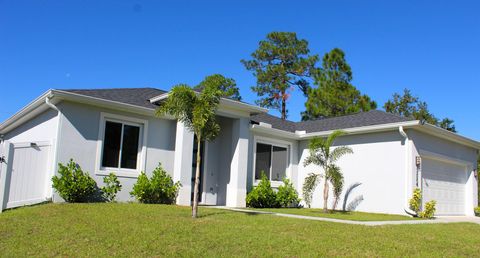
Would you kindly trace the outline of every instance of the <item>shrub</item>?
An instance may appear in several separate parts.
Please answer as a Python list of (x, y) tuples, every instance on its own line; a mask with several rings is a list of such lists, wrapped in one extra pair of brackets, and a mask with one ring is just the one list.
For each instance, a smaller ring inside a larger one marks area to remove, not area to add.
[(130, 194), (137, 199), (140, 203), (159, 204), (174, 204), (181, 186), (180, 182), (174, 183), (170, 175), (162, 168), (161, 163), (160, 165), (154, 170), (150, 179), (147, 176), (144, 172), (141, 173), (136, 182)]
[(422, 218), (430, 219), (433, 218), (434, 214), (436, 210), (436, 202), (437, 201), (433, 200), (426, 203), (424, 208), (422, 212), (419, 213), (419, 216)]
[(79, 165), (71, 159), (66, 166), (60, 163), (58, 164), (59, 168), (58, 173), (61, 176), (54, 176), (52, 179), (53, 187), (63, 199), (67, 202), (75, 203), (76, 202), (85, 202), (91, 200), (97, 188), (96, 182), (90, 177), (88, 173), (84, 173)]
[(475, 215), (480, 217), (480, 207), (477, 207), (474, 209)]
[(104, 177), (103, 181), (105, 184), (105, 186), (101, 188), (103, 198), (107, 201), (112, 203), (115, 199), (116, 195), (122, 188), (122, 186), (116, 175), (112, 173), (111, 172), (108, 176)]
[(422, 198), (421, 190), (419, 188), (415, 188), (413, 194), (412, 198), (409, 201), (409, 207), (410, 209), (418, 214), (421, 208)]
[(260, 208), (275, 208), (280, 207), (276, 197), (276, 194), (271, 187), (270, 181), (262, 171), (261, 179), (260, 183), (255, 187), (253, 188), (251, 192), (247, 194), (246, 203), (247, 207)]
[(298, 207), (300, 200), (298, 197), (298, 194), (293, 185), (286, 177), (283, 181), (283, 185), (278, 187), (278, 191), (276, 194), (276, 199), (278, 203), (281, 207)]

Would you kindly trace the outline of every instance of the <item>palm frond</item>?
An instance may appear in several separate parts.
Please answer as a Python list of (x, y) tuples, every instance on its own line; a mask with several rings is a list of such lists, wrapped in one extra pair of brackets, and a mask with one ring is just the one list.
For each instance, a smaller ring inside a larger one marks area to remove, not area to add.
[(324, 156), (324, 154), (320, 152), (318, 153), (310, 153), (310, 154), (304, 161), (304, 166), (307, 166), (311, 164), (317, 165), (323, 167), (324, 167), (325, 163), (327, 160)]
[(311, 173), (305, 178), (304, 183), (302, 189), (303, 198), (307, 206), (310, 208), (313, 194), (313, 192), (320, 181), (321, 175), (312, 173)]
[(195, 93), (188, 85), (184, 84), (180, 84), (173, 87), (170, 93), (168, 98), (160, 104), (159, 108), (157, 108), (156, 113), (157, 116), (170, 115), (174, 117), (185, 124), (185, 126), (194, 131), (192, 127), (193, 125), (193, 110), (197, 103), (198, 98)]
[(326, 145), (329, 149), (331, 147), (336, 139), (337, 138), (346, 134), (346, 132), (340, 130), (336, 130), (327, 137), (325, 141), (325, 147)]
[(337, 147), (330, 153), (329, 160), (330, 163), (334, 163), (337, 161), (343, 156), (347, 154), (353, 154), (353, 150), (349, 147), (345, 146), (340, 146), (338, 147)]

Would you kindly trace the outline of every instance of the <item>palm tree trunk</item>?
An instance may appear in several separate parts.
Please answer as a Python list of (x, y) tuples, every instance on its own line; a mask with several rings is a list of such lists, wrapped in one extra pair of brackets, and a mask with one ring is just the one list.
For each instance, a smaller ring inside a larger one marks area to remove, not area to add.
[(192, 218), (197, 218), (198, 208), (198, 198), (199, 192), (200, 176), (201, 156), (201, 135), (198, 135), (197, 140), (197, 146), (196, 167), (195, 179), (194, 188), (194, 194), (192, 210)]
[(324, 184), (324, 205), (323, 209), (324, 213), (328, 213), (328, 203), (329, 187), (328, 180), (323, 180), (325, 181)]
[(338, 206), (339, 198), (340, 197), (336, 196), (334, 197), (334, 201), (332, 209), (333, 211), (336, 210), (337, 204)]

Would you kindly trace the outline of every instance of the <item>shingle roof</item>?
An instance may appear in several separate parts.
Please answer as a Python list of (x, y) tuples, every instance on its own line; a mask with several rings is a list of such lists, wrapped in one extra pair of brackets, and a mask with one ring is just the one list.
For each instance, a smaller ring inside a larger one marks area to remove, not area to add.
[(94, 97), (107, 100), (120, 102), (143, 107), (150, 108), (155, 108), (159, 106), (150, 103), (149, 99), (162, 94), (166, 93), (166, 91), (161, 90), (153, 88), (116, 88), (114, 89), (71, 89), (61, 90), (67, 92)]
[(263, 113), (259, 113), (261, 114), (252, 115), (250, 118), (252, 122), (259, 123), (261, 122), (266, 123), (272, 125), (272, 129), (273, 128), (285, 131), (294, 132), (297, 130), (297, 123), (287, 120), (283, 120), (275, 116), (269, 114)]
[(358, 127), (368, 126), (400, 122), (411, 121), (414, 119), (401, 117), (393, 114), (378, 110), (374, 110), (367, 112), (362, 112), (345, 116), (335, 117), (309, 121), (295, 122), (284, 120), (274, 116), (266, 114), (252, 115), (251, 120), (257, 123), (262, 122), (271, 124), (273, 128), (291, 132), (300, 131), (305, 131), (308, 133), (335, 130)]
[[(343, 116), (309, 121), (295, 122), (287, 120), (283, 120), (275, 116), (264, 113), (253, 115), (251, 117), (252, 122), (257, 123), (264, 122), (272, 125), (273, 128), (291, 132), (300, 131), (305, 131), (308, 133), (334, 130), (358, 127), (376, 125), (409, 121), (414, 120), (377, 110), (372, 111)], [(158, 107), (157, 105), (150, 103), (150, 99), (165, 93), (165, 91), (154, 88), (116, 88), (112, 89), (67, 89), (62, 91), (113, 101), (154, 109)]]

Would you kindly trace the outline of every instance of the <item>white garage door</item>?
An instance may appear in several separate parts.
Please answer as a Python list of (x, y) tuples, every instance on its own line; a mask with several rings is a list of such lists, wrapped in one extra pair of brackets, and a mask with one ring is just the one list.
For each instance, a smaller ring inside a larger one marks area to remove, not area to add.
[(465, 199), (466, 195), (465, 190), (467, 179), (467, 170), (465, 166), (458, 165), (433, 159), (424, 158), (422, 167), (423, 189), (423, 199), (424, 203), (434, 199), (437, 203), (435, 215), (465, 215)]
[(47, 188), (51, 167), (50, 168), (51, 147), (49, 142), (27, 143), (7, 144), (3, 155), (6, 156), (6, 164), (4, 164), (0, 177), (2, 183), (0, 186), (0, 191), (2, 191), (0, 202), (4, 208), (12, 208), (42, 202), (46, 200), (47, 192)]

